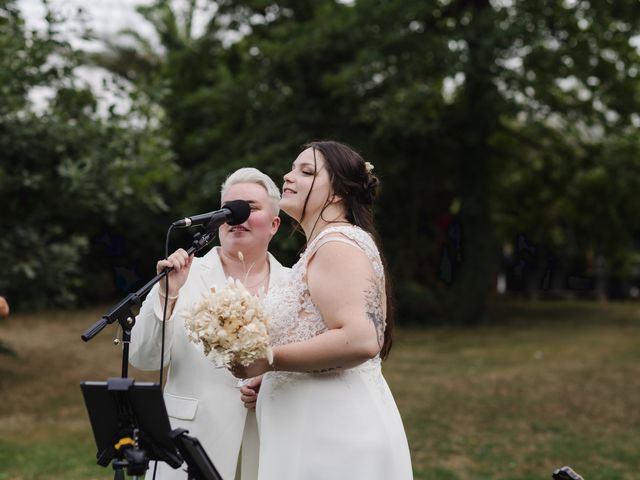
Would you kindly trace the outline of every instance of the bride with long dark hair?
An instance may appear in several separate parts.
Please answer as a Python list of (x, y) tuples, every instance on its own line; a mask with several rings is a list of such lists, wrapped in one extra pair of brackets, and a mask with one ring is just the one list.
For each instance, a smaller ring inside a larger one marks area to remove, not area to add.
[[(270, 331), (274, 356), (272, 365), (261, 359), (248, 367), (235, 367), (232, 372), (239, 377), (253, 377), (265, 373), (257, 400), (257, 411), (260, 439), (259, 480), (376, 480), (404, 480), (413, 478), (409, 448), (399, 412), (381, 370), (381, 361), (389, 354), (393, 321), (390, 291), (376, 231), (373, 224), (372, 207), (379, 183), (372, 166), (350, 147), (333, 141), (322, 141), (307, 144), (285, 176), (280, 208), (297, 221), (307, 237), (306, 248), (290, 272), (284, 286), (266, 303), (272, 317)], [(244, 389), (243, 400), (250, 405), (255, 401), (252, 389)]]

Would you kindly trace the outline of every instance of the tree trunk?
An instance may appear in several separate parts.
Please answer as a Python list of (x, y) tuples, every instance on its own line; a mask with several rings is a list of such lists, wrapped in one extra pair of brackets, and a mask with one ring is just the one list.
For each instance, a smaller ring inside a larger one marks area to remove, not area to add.
[(490, 290), (495, 287), (492, 282), (496, 266), (496, 254), (492, 233), (490, 203), (491, 167), (491, 152), (489, 146), (489, 138), (496, 124), (497, 116), (495, 107), (500, 98), (493, 83), (491, 68), (495, 61), (494, 46), (491, 39), (495, 36), (492, 19), (493, 10), (487, 0), (469, 1), (472, 18), (466, 30), (469, 48), (469, 59), (465, 73), (466, 86), (458, 113), (460, 141), (458, 164), (461, 168), (460, 193), (461, 204), (460, 217), (462, 232), (462, 259), (450, 289), (449, 308), (451, 321), (457, 324), (475, 324), (482, 320)]

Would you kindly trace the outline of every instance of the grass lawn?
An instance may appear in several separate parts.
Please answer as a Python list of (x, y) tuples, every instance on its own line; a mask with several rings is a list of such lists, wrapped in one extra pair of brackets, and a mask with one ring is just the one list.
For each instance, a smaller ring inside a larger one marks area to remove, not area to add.
[[(410, 443), (416, 479), (443, 480), (511, 479), (516, 480), (550, 479), (552, 470), (568, 464), (588, 480), (640, 479), (640, 304), (564, 303), (499, 304), (490, 312), (495, 322), (472, 328), (400, 328), (390, 360), (385, 364), (385, 374), (398, 403)], [(80, 380), (102, 380), (120, 374), (120, 348), (112, 345), (115, 327), (111, 325), (89, 343), (82, 342), (79, 335), (105, 312), (106, 308), (67, 313), (59, 312), (35, 315), (15, 315), (0, 322), (0, 339), (17, 350), (17, 357), (0, 356), (0, 479), (113, 479), (113, 471), (95, 465), (95, 446), (79, 388)], [(130, 369), (130, 376), (142, 381), (155, 380), (157, 375)]]

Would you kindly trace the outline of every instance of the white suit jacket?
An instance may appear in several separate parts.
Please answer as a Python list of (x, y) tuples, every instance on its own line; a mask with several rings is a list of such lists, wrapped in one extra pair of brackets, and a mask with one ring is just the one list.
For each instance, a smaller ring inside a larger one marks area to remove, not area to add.
[[(187, 280), (181, 289), (171, 317), (166, 323), (164, 366), (169, 366), (164, 393), (164, 397), (172, 428), (184, 428), (190, 431), (188, 435), (197, 437), (224, 480), (234, 480), (240, 447), (242, 442), (242, 480), (251, 480), (257, 478), (258, 450), (259, 446), (255, 413), (247, 410), (241, 402), (237, 379), (226, 369), (217, 368), (188, 340), (184, 325), (184, 316), (197, 301), (213, 286), (221, 288), (227, 284), (216, 246), (202, 258), (194, 258)], [(134, 367), (144, 370), (158, 370), (160, 362), (163, 305), (158, 296), (158, 283), (152, 289), (142, 305), (131, 334), (129, 361)], [(288, 269), (283, 266), (269, 253), (270, 270), (269, 287), (270, 291), (283, 280)], [(159, 463), (157, 479), (187, 479), (182, 467), (176, 470), (163, 463)], [(150, 466), (147, 477), (150, 478), (154, 467)]]

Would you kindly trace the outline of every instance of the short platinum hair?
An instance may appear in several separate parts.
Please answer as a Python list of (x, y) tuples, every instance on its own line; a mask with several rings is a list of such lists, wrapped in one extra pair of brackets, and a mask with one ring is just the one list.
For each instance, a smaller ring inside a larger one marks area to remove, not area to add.
[(271, 203), (276, 217), (279, 213), (279, 204), (281, 197), (280, 191), (271, 178), (256, 168), (246, 167), (245, 168), (241, 168), (232, 173), (226, 178), (221, 187), (221, 201), (229, 187), (235, 184), (244, 183), (254, 183), (260, 185), (265, 188), (269, 199)]

